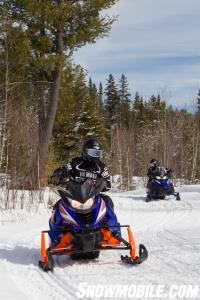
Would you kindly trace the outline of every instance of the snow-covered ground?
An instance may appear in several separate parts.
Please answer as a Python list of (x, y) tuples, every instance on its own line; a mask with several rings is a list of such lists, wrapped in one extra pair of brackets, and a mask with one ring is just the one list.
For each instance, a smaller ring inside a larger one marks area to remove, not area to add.
[[(47, 209), (39, 210), (37, 214), (28, 215), (25, 221), (21, 220), (17, 223), (10, 223), (0, 226), (0, 300), (11, 300), (56, 299), (61, 300), (70, 299), (77, 299), (77, 290), (79, 283), (84, 282), (91, 284), (101, 284), (112, 285), (117, 283), (130, 285), (135, 284), (156, 285), (161, 284), (165, 285), (165, 291), (169, 289), (172, 284), (183, 285), (183, 284), (200, 285), (200, 185), (184, 186), (179, 188), (182, 200), (179, 202), (174, 199), (145, 203), (145, 189), (122, 193), (111, 193), (115, 204), (115, 210), (121, 224), (130, 224), (137, 244), (142, 243), (148, 248), (149, 256), (147, 261), (136, 267), (125, 265), (120, 262), (120, 251), (102, 252), (98, 260), (90, 262), (74, 262), (67, 258), (61, 257), (56, 260), (57, 264), (54, 273), (45, 273), (38, 268), (40, 240), (40, 231), (48, 228), (48, 219), (51, 212)], [(195, 298), (200, 299), (200, 294)]]

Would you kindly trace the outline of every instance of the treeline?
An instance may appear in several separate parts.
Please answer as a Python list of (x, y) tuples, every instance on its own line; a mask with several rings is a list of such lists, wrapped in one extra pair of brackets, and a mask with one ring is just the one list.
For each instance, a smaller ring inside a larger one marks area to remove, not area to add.
[(97, 38), (102, 38), (108, 33), (115, 18), (107, 17), (100, 12), (114, 5), (117, 0), (69, 1), (59, 0), (55, 1), (19, 0), (5, 0), (0, 3), (0, 136), (0, 172), (7, 174), (5, 184), (10, 187), (31, 189), (40, 187), (46, 184), (46, 179), (53, 169), (65, 162), (75, 155), (81, 155), (83, 141), (89, 137), (95, 137), (100, 139), (104, 149), (104, 159), (108, 164), (112, 175), (119, 174), (121, 188), (126, 189), (131, 188), (133, 176), (145, 176), (150, 159), (157, 158), (164, 165), (170, 167), (174, 170), (174, 177), (192, 181), (200, 178), (200, 102), (195, 112), (191, 113), (183, 109), (179, 110), (167, 106), (166, 101), (158, 95), (154, 95), (149, 99), (143, 99), (140, 94), (130, 95), (128, 80), (123, 73), (118, 83), (110, 73), (105, 85), (96, 86), (91, 78), (88, 83), (87, 75), (83, 68), (75, 65), (72, 59), (74, 50), (88, 43), (94, 43)]
[[(112, 175), (116, 174), (121, 175), (121, 186), (124, 190), (132, 187), (132, 176), (145, 176), (149, 162), (152, 158), (156, 158), (165, 166), (173, 168), (174, 179), (179, 178), (189, 181), (195, 182), (195, 180), (200, 178), (200, 143), (199, 139), (200, 131), (200, 101), (197, 97), (197, 104), (195, 113), (188, 112), (186, 109), (179, 109), (168, 106), (165, 100), (159, 95), (152, 95), (150, 99), (144, 100), (137, 91), (133, 97), (130, 93), (128, 80), (123, 73), (117, 83), (111, 73), (107, 79), (104, 88), (100, 82), (98, 88), (90, 77), (89, 82), (86, 81), (86, 75), (80, 67), (76, 67), (76, 76), (62, 87), (63, 94), (60, 100), (53, 133), (53, 141), (51, 145), (51, 153), (54, 157), (54, 166), (59, 165), (65, 162), (75, 155), (80, 155), (83, 141), (89, 137), (98, 137), (104, 146), (104, 159), (108, 164)], [(51, 156), (51, 165), (53, 161)], [(74, 85), (70, 85), (73, 81)]]
[[(137, 91), (133, 97), (130, 93), (128, 80), (123, 73), (117, 83), (111, 73), (107, 79), (104, 87), (101, 82), (98, 87), (90, 78), (88, 83), (86, 72), (79, 66), (75, 66), (71, 62), (63, 73), (58, 106), (51, 140), (49, 144), (48, 158), (40, 185), (45, 184), (48, 176), (55, 168), (63, 164), (74, 156), (81, 154), (83, 142), (86, 138), (95, 137), (100, 140), (104, 149), (104, 160), (108, 165), (112, 175), (119, 174), (121, 189), (131, 189), (133, 176), (146, 176), (147, 168), (151, 159), (156, 158), (165, 166), (171, 167), (174, 172), (174, 178), (179, 178), (193, 182), (200, 177), (200, 104), (194, 114), (184, 109), (177, 109), (167, 105), (166, 101), (159, 95), (153, 95), (145, 101)], [(5, 101), (5, 95), (2, 90), (1, 95), (2, 99), (0, 108), (1, 118), (1, 172), (9, 173), (13, 186), (25, 187), (33, 186), (31, 168), (36, 162), (39, 179), (39, 156), (38, 149), (39, 137), (38, 104), (37, 99), (46, 87), (46, 83), (38, 82), (33, 84), (28, 82), (19, 84), (10, 87), (9, 100)]]

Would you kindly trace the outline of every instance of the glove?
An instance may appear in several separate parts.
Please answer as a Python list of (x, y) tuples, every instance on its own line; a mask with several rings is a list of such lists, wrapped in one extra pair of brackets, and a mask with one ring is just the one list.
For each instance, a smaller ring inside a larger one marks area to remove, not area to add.
[(60, 178), (58, 176), (52, 175), (54, 176), (49, 177), (48, 182), (48, 184), (59, 185), (60, 181)]

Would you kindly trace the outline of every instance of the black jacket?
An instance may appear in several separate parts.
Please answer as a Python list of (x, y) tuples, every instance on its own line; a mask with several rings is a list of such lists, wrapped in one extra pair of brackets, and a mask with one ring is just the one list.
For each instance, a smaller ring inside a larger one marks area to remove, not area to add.
[(61, 179), (68, 178), (71, 180), (78, 182), (83, 182), (87, 179), (90, 178), (94, 180), (96, 180), (99, 178), (104, 178), (106, 182), (106, 189), (103, 191), (108, 191), (111, 187), (110, 174), (109, 176), (108, 170), (104, 163), (100, 161), (97, 163), (89, 162), (86, 157), (85, 159), (82, 155), (81, 157), (76, 157), (63, 166), (55, 170), (53, 176), (57, 176)]

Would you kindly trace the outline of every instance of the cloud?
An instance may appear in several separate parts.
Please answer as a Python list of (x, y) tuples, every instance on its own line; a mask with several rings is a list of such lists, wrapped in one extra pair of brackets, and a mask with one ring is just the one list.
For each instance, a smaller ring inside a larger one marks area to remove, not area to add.
[(168, 102), (180, 106), (190, 102), (196, 95), (197, 91), (200, 86), (200, 41), (199, 37), (200, 19), (200, 0), (120, 0), (115, 6), (106, 13), (119, 15), (118, 21), (113, 26), (110, 35), (102, 40), (98, 40), (96, 44), (87, 46), (82, 48), (75, 53), (75, 62), (80, 64), (88, 70), (89, 74), (95, 82), (101, 81), (105, 84), (105, 79), (110, 72), (118, 79), (121, 73), (125, 73), (129, 81), (132, 94), (137, 90), (148, 98), (152, 93), (156, 93), (167, 88), (173, 96), (168, 98)]

